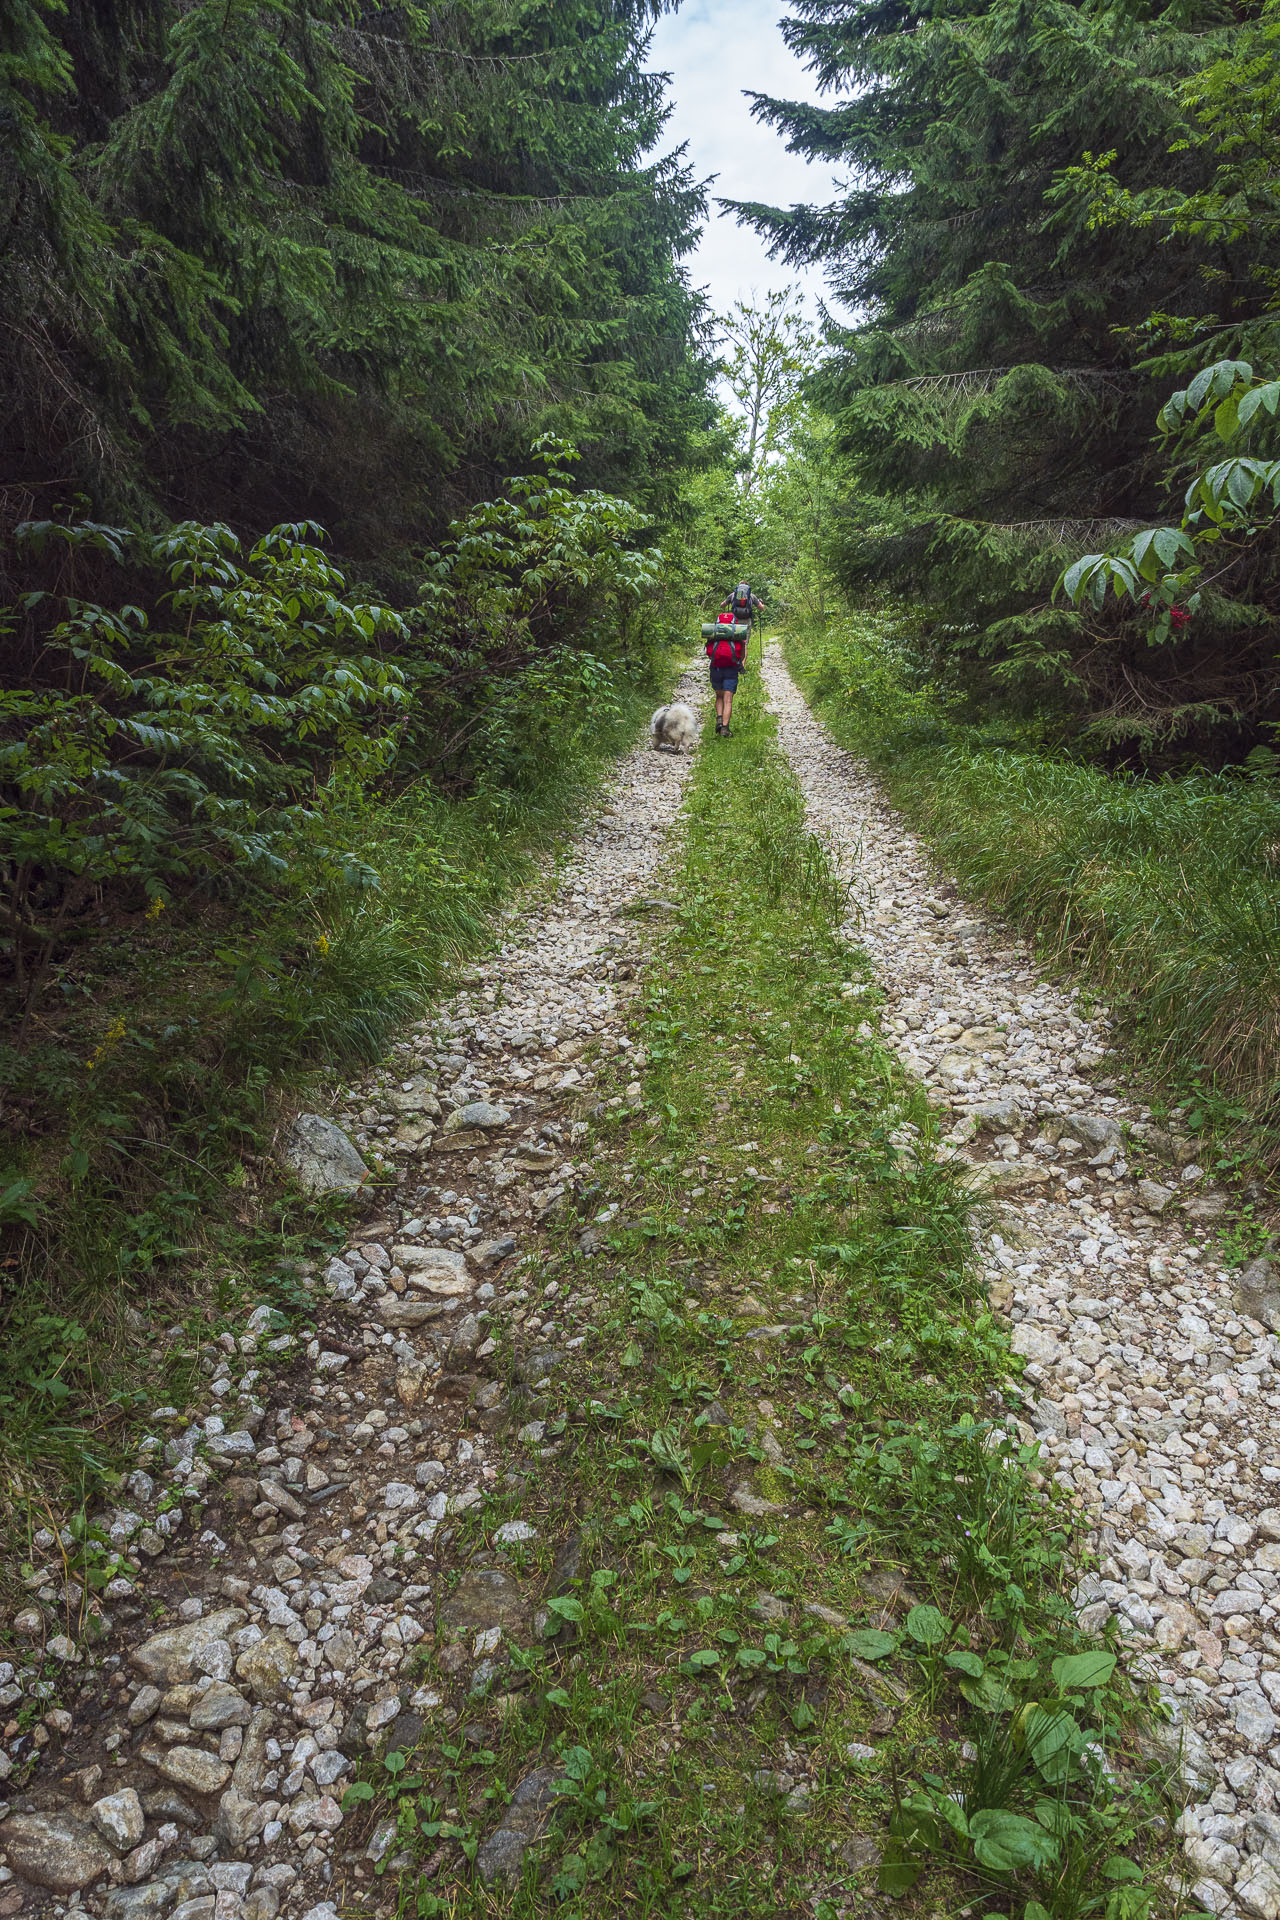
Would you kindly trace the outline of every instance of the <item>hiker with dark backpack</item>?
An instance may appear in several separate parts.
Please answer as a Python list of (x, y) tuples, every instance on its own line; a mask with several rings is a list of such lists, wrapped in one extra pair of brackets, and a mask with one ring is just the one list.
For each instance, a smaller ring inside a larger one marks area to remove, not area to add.
[(723, 609), (729, 613), (735, 622), (750, 625), (756, 611), (764, 611), (764, 603), (755, 596), (746, 582), (740, 582), (721, 604)]
[(763, 610), (763, 604), (752, 594), (748, 584), (742, 581), (725, 600), (717, 622), (703, 629), (706, 639), (705, 649), (710, 665), (710, 679), (716, 700), (716, 736), (729, 737), (732, 706), (740, 671), (744, 663), (753, 614), (757, 610)]

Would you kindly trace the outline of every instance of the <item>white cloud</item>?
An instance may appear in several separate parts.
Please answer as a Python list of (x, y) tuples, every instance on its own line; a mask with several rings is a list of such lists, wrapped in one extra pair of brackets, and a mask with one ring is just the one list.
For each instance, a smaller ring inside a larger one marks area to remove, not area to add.
[[(778, 205), (827, 201), (833, 192), (831, 171), (787, 152), (782, 135), (752, 118), (743, 90), (770, 93), (786, 99), (815, 100), (820, 97), (810, 75), (783, 42), (777, 22), (785, 0), (690, 0), (675, 14), (662, 17), (655, 30), (649, 62), (651, 70), (669, 72), (672, 109), (663, 148), (686, 143), (698, 179), (717, 174), (710, 194)], [(779, 287), (807, 295), (809, 307), (825, 293), (820, 272), (771, 261), (761, 238), (713, 206), (699, 247), (687, 261), (694, 284), (706, 287), (715, 310), (724, 311), (738, 299)]]

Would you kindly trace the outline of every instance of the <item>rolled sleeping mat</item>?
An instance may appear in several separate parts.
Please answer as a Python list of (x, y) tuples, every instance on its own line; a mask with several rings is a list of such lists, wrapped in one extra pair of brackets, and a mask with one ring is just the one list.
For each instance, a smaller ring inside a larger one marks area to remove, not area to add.
[(717, 622), (702, 623), (701, 632), (703, 639), (714, 636), (725, 635), (732, 638), (747, 638), (750, 634), (750, 624), (746, 622), (725, 623)]

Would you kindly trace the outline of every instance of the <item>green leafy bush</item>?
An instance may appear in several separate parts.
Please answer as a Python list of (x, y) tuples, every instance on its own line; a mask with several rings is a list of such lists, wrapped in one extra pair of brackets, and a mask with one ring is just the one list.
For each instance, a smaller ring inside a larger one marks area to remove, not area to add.
[[(0, 896), (19, 975), (39, 985), (51, 953), (76, 917), (110, 893), (149, 900), (156, 915), (169, 903), (174, 886), (197, 880), (238, 889), (249, 873), (280, 880), (304, 854), (324, 870), (359, 883), (372, 878), (364, 863), (325, 836), (333, 805), (366, 787), (394, 755), (390, 715), (406, 697), (403, 672), (380, 652), (384, 636), (404, 636), (406, 622), (388, 608), (348, 600), (344, 577), (321, 552), (312, 526), (278, 526), (245, 555), (230, 528), (182, 524), (156, 537), (88, 523), (47, 522), (21, 529), (27, 547), (66, 551), (64, 590), (33, 593), (7, 617), (10, 630), (21, 618), (38, 629), (40, 683), (0, 690), (0, 799), (6, 831)], [(110, 607), (75, 594), (76, 562), (91, 554), (157, 585), (151, 602)]]
[[(1102, 613), (1110, 602), (1129, 600), (1145, 618), (1148, 642), (1167, 645), (1188, 631), (1210, 593), (1220, 609), (1232, 591), (1247, 587), (1263, 545), (1273, 535), (1280, 502), (1280, 459), (1261, 457), (1276, 440), (1274, 421), (1280, 401), (1280, 380), (1258, 376), (1248, 361), (1228, 359), (1206, 366), (1162, 407), (1157, 423), (1180, 467), (1189, 454), (1200, 468), (1185, 487), (1181, 524), (1143, 529), (1121, 550), (1083, 555), (1063, 571), (1058, 587), (1074, 605)], [(1228, 457), (1204, 463), (1204, 442), (1236, 447)], [(1248, 609), (1240, 607), (1236, 617), (1248, 621)]]

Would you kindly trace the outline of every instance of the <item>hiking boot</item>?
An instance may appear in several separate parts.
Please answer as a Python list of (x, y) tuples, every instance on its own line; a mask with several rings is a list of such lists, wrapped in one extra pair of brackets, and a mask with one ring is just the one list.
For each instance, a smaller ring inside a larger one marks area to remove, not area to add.
[(721, 735), (723, 733), (724, 729), (723, 723), (718, 716), (715, 723), (715, 732), (717, 736)]
[(721, 727), (720, 731), (723, 737), (731, 737), (731, 728), (726, 724)]

